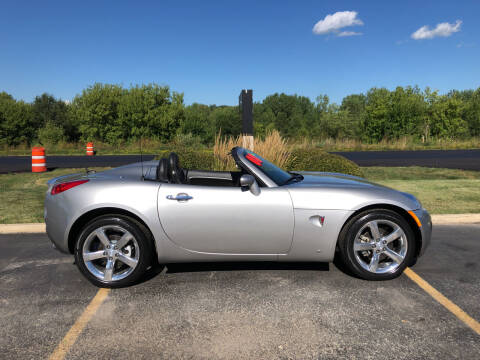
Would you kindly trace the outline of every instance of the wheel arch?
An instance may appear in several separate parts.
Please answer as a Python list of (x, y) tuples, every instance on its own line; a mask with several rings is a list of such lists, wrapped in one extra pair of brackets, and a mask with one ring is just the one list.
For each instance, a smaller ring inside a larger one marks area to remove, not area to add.
[(339, 238), (337, 238), (337, 245), (342, 232), (347, 223), (354, 217), (363, 212), (370, 210), (380, 210), (384, 209), (393, 211), (403, 217), (405, 221), (409, 224), (414, 234), (415, 238), (415, 259), (419, 257), (422, 246), (422, 236), (421, 231), (417, 225), (414, 219), (409, 215), (408, 211), (403, 208), (395, 205), (385, 203), (373, 204), (361, 208), (353, 212), (347, 219), (343, 225), (339, 234)]
[(91, 210), (83, 214), (78, 218), (75, 221), (69, 230), (68, 237), (68, 248), (70, 253), (73, 254), (76, 239), (76, 235), (78, 235), (78, 233), (88, 222), (97, 217), (105, 215), (121, 215), (129, 217), (135, 220), (143, 226), (148, 233), (145, 235), (150, 239), (152, 247), (156, 251), (153, 234), (148, 225), (140, 217), (133, 213), (127, 210), (119, 208), (111, 207), (104, 207)]

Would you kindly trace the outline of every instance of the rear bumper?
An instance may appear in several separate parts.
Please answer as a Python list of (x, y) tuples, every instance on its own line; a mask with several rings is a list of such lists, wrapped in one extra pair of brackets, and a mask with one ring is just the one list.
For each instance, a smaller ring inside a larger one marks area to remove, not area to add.
[(422, 239), (422, 243), (420, 251), (418, 256), (422, 256), (425, 252), (430, 243), (432, 234), (432, 223), (430, 215), (427, 210), (422, 208), (418, 210), (413, 211), (420, 221), (422, 225), (420, 228)]
[[(56, 249), (63, 253), (70, 253), (68, 246), (68, 242), (66, 234), (66, 230), (68, 226), (68, 217), (66, 209), (61, 207), (62, 202), (54, 201), (51, 195), (47, 194), (45, 201), (44, 217), (46, 226), (46, 231), (47, 235), (53, 244), (55, 249)], [(61, 194), (54, 196), (60, 197), (63, 195)]]

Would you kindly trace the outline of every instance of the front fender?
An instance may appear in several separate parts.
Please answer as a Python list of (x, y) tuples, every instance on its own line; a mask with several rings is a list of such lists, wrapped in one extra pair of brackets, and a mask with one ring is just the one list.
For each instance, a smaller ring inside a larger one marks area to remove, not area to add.
[(355, 211), (365, 207), (377, 204), (387, 204), (399, 207), (407, 211), (419, 209), (421, 207), (414, 197), (395, 190), (384, 187), (315, 187), (311, 188), (307, 187), (303, 188), (299, 187), (297, 188), (289, 188), (293, 203), (295, 209), (308, 209), (343, 210)]

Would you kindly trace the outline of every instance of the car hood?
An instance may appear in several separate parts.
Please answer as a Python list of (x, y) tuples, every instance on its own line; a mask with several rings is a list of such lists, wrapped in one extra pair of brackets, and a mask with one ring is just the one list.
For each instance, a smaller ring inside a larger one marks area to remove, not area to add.
[(387, 189), (391, 189), (381, 185), (377, 184), (360, 177), (344, 174), (339, 173), (323, 172), (296, 172), (304, 176), (304, 179), (302, 181), (290, 184), (289, 187), (359, 187), (363, 188), (376, 187)]
[[(304, 179), (299, 182), (290, 184), (286, 186), (290, 191), (297, 207), (308, 207), (310, 203), (320, 203), (329, 197), (332, 197), (332, 209), (336, 206), (344, 206), (344, 209), (356, 209), (355, 200), (357, 204), (380, 203), (390, 203), (396, 205), (402, 205), (410, 210), (420, 208), (421, 204), (413, 195), (371, 182), (363, 178), (339, 173), (315, 172), (296, 172), (303, 175)], [(303, 199), (302, 195), (309, 194)]]

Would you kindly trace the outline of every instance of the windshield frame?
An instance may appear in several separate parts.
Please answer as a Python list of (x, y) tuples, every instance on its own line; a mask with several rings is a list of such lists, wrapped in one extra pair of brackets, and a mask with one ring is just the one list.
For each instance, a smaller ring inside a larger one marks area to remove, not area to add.
[[(256, 177), (259, 181), (261, 183), (268, 187), (277, 187), (282, 186), (289, 182), (294, 176), (288, 172), (275, 165), (254, 152), (248, 149), (241, 147), (234, 147), (231, 153), (238, 165), (248, 172)], [(255, 164), (251, 161), (246, 158), (247, 154), (250, 154), (257, 158), (263, 162), (268, 164), (269, 167), (273, 167), (275, 171), (277, 171), (281, 174), (283, 174), (282, 178), (273, 178), (268, 172), (264, 171), (265, 169)]]

